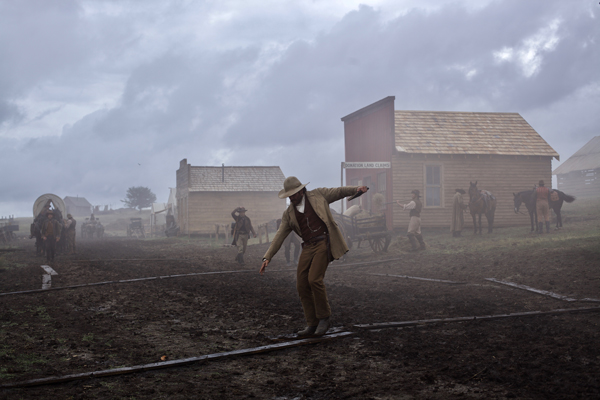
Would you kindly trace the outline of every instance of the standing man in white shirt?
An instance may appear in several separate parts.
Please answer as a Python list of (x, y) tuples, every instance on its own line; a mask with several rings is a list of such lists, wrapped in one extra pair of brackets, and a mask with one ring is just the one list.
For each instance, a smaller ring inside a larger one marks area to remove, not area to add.
[(411, 192), (412, 196), (412, 201), (407, 204), (401, 204), (399, 200), (396, 202), (406, 210), (410, 210), (409, 213), (410, 218), (407, 236), (411, 244), (411, 251), (425, 250), (426, 246), (421, 233), (421, 220), (420, 216), (422, 208), (422, 203), (420, 200), (420, 194), (419, 190), (414, 190)]

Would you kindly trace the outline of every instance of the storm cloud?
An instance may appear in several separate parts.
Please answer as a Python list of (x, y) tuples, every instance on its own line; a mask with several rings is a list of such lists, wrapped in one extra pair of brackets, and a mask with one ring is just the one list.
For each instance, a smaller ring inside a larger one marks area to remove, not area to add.
[(91, 203), (119, 206), (129, 186), (147, 186), (165, 202), (181, 158), (195, 165), (280, 165), (285, 175), (295, 175), (314, 186), (338, 186), (344, 153), (341, 117), (387, 96), (396, 96), (396, 110), (519, 112), (565, 160), (600, 131), (599, 2), (587, 1), (504, 1), (481, 2), (459, 1), (398, 2), (366, 1), (352, 5), (294, 2), (127, 2), (47, 1), (0, 2), (0, 138), (2, 145), (3, 190), (0, 195), (0, 214), (30, 215), (34, 199), (47, 191), (62, 196), (85, 196)]

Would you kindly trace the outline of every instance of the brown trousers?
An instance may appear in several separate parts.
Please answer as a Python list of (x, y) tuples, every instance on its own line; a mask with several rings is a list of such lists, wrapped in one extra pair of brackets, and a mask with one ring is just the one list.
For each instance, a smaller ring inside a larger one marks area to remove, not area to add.
[(76, 234), (75, 230), (67, 230), (65, 236), (66, 236), (67, 252), (69, 254), (74, 254), (76, 251), (76, 244), (75, 242), (76, 238)]
[(325, 286), (323, 281), (328, 265), (328, 253), (327, 240), (322, 240), (316, 243), (304, 245), (298, 262), (297, 271), (297, 289), (303, 308), (306, 321), (308, 326), (317, 326), (320, 319), (326, 318), (331, 315), (331, 311), (328, 300)]
[(550, 216), (549, 205), (547, 200), (541, 200), (536, 202), (536, 210), (538, 217), (538, 222), (546, 221), (546, 222), (550, 221)]
[(237, 242), (236, 240), (237, 246), (238, 254), (245, 254), (249, 237), (249, 234), (244, 234), (240, 233), (241, 234), (238, 234)]

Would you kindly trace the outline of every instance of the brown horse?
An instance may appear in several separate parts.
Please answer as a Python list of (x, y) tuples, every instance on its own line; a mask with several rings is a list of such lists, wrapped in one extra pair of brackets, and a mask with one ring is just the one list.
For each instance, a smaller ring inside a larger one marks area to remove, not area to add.
[(483, 213), (486, 217), (488, 222), (488, 233), (493, 233), (493, 227), (494, 217), (496, 206), (496, 198), (492, 194), (492, 193), (485, 190), (478, 190), (476, 181), (475, 183), (471, 182), (468, 193), (470, 198), (469, 207), (473, 220), (474, 230), (474, 234), (478, 233), (476, 217), (477, 215), (479, 217), (478, 221), (479, 231), (480, 235), (482, 232), (481, 216)]

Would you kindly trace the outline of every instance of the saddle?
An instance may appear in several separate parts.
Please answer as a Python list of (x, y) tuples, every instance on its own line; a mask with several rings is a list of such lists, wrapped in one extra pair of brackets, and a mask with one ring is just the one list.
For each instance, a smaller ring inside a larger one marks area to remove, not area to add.
[(490, 201), (495, 200), (495, 196), (490, 192), (486, 190), (482, 189), (481, 188), (480, 193), (482, 198), (484, 202), (486, 209), (488, 209), (490, 208), (489, 203)]

